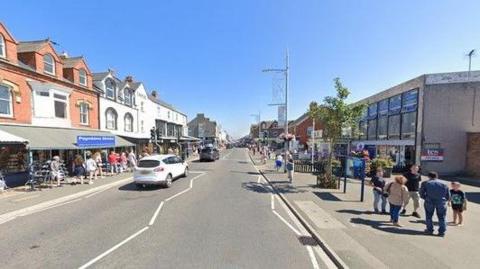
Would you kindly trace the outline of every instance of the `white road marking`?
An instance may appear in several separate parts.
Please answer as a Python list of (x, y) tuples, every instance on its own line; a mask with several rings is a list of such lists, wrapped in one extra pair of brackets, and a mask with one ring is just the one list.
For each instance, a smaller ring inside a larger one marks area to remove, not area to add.
[(116, 245), (98, 256), (80, 267), (79, 268), (79, 269), (83, 269), (87, 268), (117, 249), (128, 242), (141, 234), (146, 231), (149, 227), (147, 226), (143, 228), (135, 233)]
[(175, 198), (176, 197), (177, 197), (191, 190), (190, 186), (189, 188), (186, 189), (166, 199), (165, 198), (165, 202), (166, 202)]
[(11, 201), (15, 202), (19, 202), (35, 198), (36, 197), (40, 196), (38, 193), (37, 195), (33, 195), (17, 199)]
[(271, 209), (274, 210), (275, 210), (274, 195), (275, 194), (271, 194)]
[(302, 234), (294, 227), (287, 221), (277, 212), (275, 210), (271, 211), (283, 222), (298, 236), (302, 236)]
[(89, 198), (93, 196), (103, 192), (111, 188), (105, 188), (105, 189), (95, 192), (86, 196), (85, 198)]
[(318, 264), (318, 262), (315, 256), (315, 253), (313, 251), (311, 246), (307, 246), (307, 251), (311, 260), (313, 268), (315, 269), (319, 269), (320, 268)]
[(223, 156), (222, 159), (224, 160), (229, 156), (231, 155), (233, 151), (230, 151), (230, 152)]
[(259, 176), (258, 175), (257, 182), (258, 183), (262, 182), (261, 181), (261, 178), (263, 177)]
[(158, 215), (164, 204), (164, 201), (162, 201), (159, 205), (151, 219), (149, 223), (149, 226), (152, 226), (154, 223)]

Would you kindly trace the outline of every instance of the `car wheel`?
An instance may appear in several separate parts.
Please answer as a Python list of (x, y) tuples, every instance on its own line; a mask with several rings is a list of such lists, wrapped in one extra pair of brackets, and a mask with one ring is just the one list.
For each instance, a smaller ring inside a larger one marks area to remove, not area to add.
[(187, 177), (189, 172), (188, 169), (188, 167), (186, 167), (184, 173), (183, 172), (183, 177)]
[(166, 178), (166, 181), (164, 186), (167, 188), (169, 188), (172, 184), (172, 175), (170, 174), (168, 174)]

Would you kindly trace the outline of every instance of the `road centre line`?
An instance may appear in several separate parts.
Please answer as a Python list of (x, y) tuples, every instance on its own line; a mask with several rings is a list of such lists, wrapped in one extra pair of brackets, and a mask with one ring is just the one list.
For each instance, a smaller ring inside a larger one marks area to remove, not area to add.
[(191, 190), (190, 186), (189, 188), (186, 189), (174, 195), (169, 197), (170, 198), (165, 199), (165, 202), (167, 202), (172, 199), (174, 199), (174, 198), (179, 196)]
[(154, 223), (158, 215), (164, 204), (164, 201), (162, 201), (159, 205), (151, 219), (149, 223), (149, 226), (152, 226)]
[(131, 240), (138, 236), (150, 228), (147, 226), (138, 231), (119, 243), (101, 254), (88, 262), (80, 267), (79, 268), (79, 269), (83, 269), (87, 268), (117, 249)]

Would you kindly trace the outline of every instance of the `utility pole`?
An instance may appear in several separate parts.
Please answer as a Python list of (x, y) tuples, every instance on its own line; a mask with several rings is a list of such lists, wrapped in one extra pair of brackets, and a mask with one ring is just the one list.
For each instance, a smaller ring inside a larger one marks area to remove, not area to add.
[(316, 172), (314, 170), (314, 158), (315, 142), (315, 120), (316, 119), (312, 118), (312, 131), (311, 135), (312, 141), (312, 150), (311, 154), (312, 168), (312, 172)]
[[(472, 126), (476, 125), (475, 124), (475, 116), (476, 106), (477, 90), (475, 87), (473, 90), (473, 95), (472, 114)], [(471, 60), (475, 53), (475, 49), (472, 49), (467, 55), (469, 58), (468, 77), (467, 83), (467, 87), (470, 86), (471, 70)]]
[[(284, 140), (285, 155), (284, 162), (286, 163), (288, 157), (287, 153), (289, 149), (289, 142), (287, 138), (288, 136), (288, 90), (289, 68), (289, 54), (287, 49), (286, 51), (285, 64), (285, 68), (281, 69), (277, 68), (278, 69), (265, 69), (261, 71), (264, 72), (273, 72), (280, 73), (278, 72), (284, 73), (285, 79), (285, 92), (284, 101), (283, 103), (275, 104), (268, 104), (271, 106), (284, 106), (285, 124), (284, 122), (285, 127), (285, 131), (284, 132), (285, 136)], [(286, 172), (286, 167), (284, 164), (284, 172)]]

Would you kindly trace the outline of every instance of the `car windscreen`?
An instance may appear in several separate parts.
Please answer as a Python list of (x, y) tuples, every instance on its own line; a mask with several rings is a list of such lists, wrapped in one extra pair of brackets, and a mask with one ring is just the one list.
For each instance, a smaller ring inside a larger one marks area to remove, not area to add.
[(213, 148), (204, 148), (203, 150), (202, 148), (202, 153), (211, 153), (213, 150)]
[(151, 168), (156, 167), (160, 165), (160, 161), (156, 160), (140, 160), (138, 164), (138, 167), (143, 168)]

